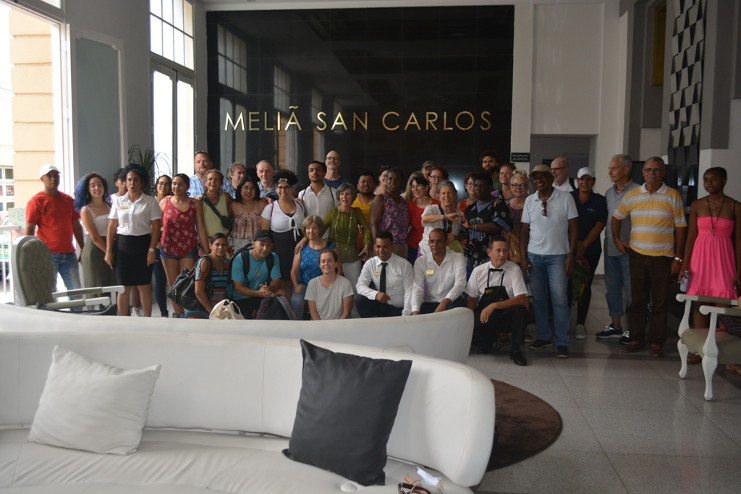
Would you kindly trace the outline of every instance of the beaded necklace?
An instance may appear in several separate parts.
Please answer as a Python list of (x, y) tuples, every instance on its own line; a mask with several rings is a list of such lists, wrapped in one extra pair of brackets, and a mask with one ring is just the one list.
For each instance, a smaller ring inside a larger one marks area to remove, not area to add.
[(709, 211), (710, 216), (711, 230), (711, 236), (714, 236), (719, 217), (721, 213), (722, 209), (726, 196), (724, 195), (717, 213), (714, 214), (710, 206), (709, 196), (706, 196), (706, 199)]

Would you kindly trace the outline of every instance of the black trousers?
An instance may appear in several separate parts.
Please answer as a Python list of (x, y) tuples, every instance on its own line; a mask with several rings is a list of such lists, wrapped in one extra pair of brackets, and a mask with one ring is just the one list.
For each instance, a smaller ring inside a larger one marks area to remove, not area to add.
[(507, 309), (499, 310), (495, 310), (490, 316), (486, 324), (480, 322), (480, 318), (481, 310), (477, 308), (474, 312), (475, 320), (473, 338), (472, 343), (481, 350), (487, 353), (491, 352), (493, 344), (500, 332), (511, 332), (511, 344), (510, 353), (520, 351), (520, 346), (523, 339), (528, 317), (528, 311), (524, 306), (519, 305)]
[(387, 317), (400, 316), (402, 313), (402, 308), (393, 306), (387, 303), (381, 303), (376, 300), (371, 300), (364, 296), (360, 295), (355, 295), (355, 306), (361, 318), (380, 317)]

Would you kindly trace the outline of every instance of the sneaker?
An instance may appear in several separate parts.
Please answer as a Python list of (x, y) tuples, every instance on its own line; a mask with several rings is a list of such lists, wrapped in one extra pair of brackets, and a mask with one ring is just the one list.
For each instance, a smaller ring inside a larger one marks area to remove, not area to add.
[(569, 358), (569, 354), (568, 347), (566, 346), (557, 346), (557, 352), (556, 356), (559, 358)]
[(627, 345), (631, 342), (630, 336), (630, 332), (631, 331), (627, 330), (622, 334), (622, 336), (618, 342), (622, 345)]
[(543, 348), (551, 347), (554, 345), (551, 341), (539, 339), (537, 339), (528, 347), (533, 350), (537, 350)]
[(139, 307), (131, 307), (130, 311), (130, 315), (133, 317), (144, 317), (143, 310)]
[(524, 335), (524, 339), (523, 337), (525, 343), (531, 343), (536, 339), (527, 331), (525, 331)]
[(582, 324), (577, 324), (576, 327), (576, 331), (575, 338), (578, 340), (584, 340), (586, 337), (586, 330), (584, 325)]
[(620, 328), (616, 328), (611, 324), (607, 326), (606, 325), (604, 330), (596, 334), (596, 338), (599, 339), (620, 338), (623, 334), (623, 330)]

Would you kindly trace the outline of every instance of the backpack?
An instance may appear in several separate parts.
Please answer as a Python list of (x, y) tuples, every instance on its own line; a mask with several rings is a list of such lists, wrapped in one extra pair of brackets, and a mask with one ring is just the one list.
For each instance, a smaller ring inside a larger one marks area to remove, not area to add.
[(298, 318), (293, 308), (288, 300), (283, 295), (276, 295), (276, 296), (263, 299), (257, 312), (256, 319), (261, 320), (297, 320)]
[[(243, 273), (245, 281), (249, 280), (248, 279), (248, 275), (250, 267), (250, 259), (252, 256), (248, 254), (252, 249), (247, 246), (239, 250), (235, 255), (240, 255), (242, 259), (243, 265)], [(269, 285), (272, 280), (270, 274), (274, 265), (274, 258), (271, 251), (270, 255), (267, 256), (266, 260), (268, 275), (267, 284)]]

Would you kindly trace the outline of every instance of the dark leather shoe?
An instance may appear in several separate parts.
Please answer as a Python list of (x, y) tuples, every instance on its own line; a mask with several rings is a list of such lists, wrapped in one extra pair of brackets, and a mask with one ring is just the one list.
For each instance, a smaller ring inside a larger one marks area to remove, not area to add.
[(631, 341), (629, 344), (622, 349), (622, 353), (630, 354), (631, 353), (636, 353), (642, 350), (643, 350), (644, 346), (643, 344), (637, 341)]
[(520, 351), (518, 351), (510, 353), (510, 358), (516, 365), (521, 366), (527, 366), (527, 362), (523, 355)]
[(650, 344), (649, 347), (650, 356), (655, 358), (659, 358), (663, 357), (663, 352), (660, 344)]

